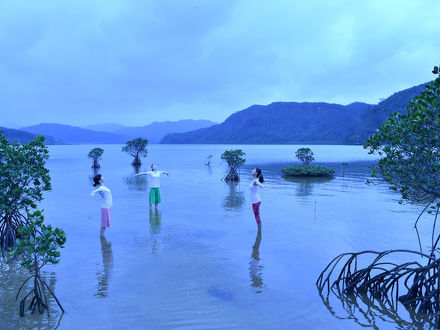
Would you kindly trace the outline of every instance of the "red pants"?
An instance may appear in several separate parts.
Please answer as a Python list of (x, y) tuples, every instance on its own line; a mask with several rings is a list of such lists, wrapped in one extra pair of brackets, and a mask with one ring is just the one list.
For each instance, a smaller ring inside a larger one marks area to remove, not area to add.
[(254, 203), (252, 204), (253, 210), (257, 224), (261, 224), (261, 221), (259, 212), (259, 208), (261, 204), (261, 201), (257, 203)]

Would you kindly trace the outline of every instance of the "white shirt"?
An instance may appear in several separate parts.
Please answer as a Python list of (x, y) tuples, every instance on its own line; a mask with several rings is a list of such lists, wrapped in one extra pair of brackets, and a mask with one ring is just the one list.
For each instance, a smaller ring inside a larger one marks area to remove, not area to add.
[(102, 199), (101, 208), (111, 208), (112, 206), (112, 197), (111, 190), (105, 186), (102, 185), (97, 189), (93, 192), (97, 192), (101, 195)]
[(258, 191), (258, 188), (263, 185), (257, 180), (259, 179), (255, 179), (251, 182), (250, 187), (250, 191), (251, 203), (253, 204), (257, 203), (261, 201)]
[(160, 186), (160, 176), (163, 172), (164, 171), (159, 171), (155, 170), (157, 171), (149, 171), (145, 172), (146, 174), (150, 176), (149, 183), (150, 188), (159, 188)]

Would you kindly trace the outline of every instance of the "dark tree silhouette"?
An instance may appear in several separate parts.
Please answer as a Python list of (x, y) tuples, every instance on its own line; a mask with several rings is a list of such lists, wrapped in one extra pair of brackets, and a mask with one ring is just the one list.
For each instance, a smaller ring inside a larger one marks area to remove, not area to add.
[(148, 140), (147, 140), (140, 137), (135, 139), (134, 139), (127, 142), (126, 145), (122, 149), (123, 152), (126, 152), (131, 155), (134, 159), (132, 163), (133, 166), (139, 166), (142, 164), (141, 161), (141, 157), (146, 157), (148, 152), (147, 150)]
[(96, 147), (98, 148), (93, 148), (88, 154), (88, 158), (93, 159), (93, 163), (92, 167), (93, 169), (97, 169), (101, 167), (99, 163), (99, 161), (101, 158), (104, 151), (102, 148)]
[(244, 164), (246, 160), (242, 157), (246, 154), (240, 149), (235, 149), (237, 150), (230, 150), (226, 151), (221, 155), (221, 159), (226, 161), (228, 165), (228, 172), (224, 179), (225, 182), (239, 182), (240, 180), (238, 169)]

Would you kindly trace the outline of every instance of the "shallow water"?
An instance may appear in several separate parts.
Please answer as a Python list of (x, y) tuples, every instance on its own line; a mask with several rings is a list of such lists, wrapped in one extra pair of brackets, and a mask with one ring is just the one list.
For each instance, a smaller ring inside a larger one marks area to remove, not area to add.
[[(46, 267), (45, 275), (67, 311), (63, 316), (51, 300), (51, 316), (31, 315), (20, 319), (15, 294), (24, 275), (12, 265), (2, 265), (0, 271), (0, 324), (2, 328), (45, 328), (76, 329), (80, 328), (113, 329), (346, 329), (359, 327), (355, 321), (334, 317), (324, 305), (316, 289), (315, 282), (320, 273), (332, 258), (342, 252), (369, 249), (382, 250), (398, 248), (417, 249), (418, 245), (412, 226), (420, 207), (416, 205), (399, 205), (397, 195), (389, 191), (385, 185), (365, 185), (372, 158), (359, 146), (312, 146), (316, 160), (336, 168), (335, 179), (287, 179), (282, 177), (280, 169), (293, 162), (295, 150), (300, 146), (240, 146), (247, 154), (247, 163), (241, 170), (242, 181), (237, 186), (230, 186), (221, 181), (226, 169), (219, 157), (223, 151), (238, 146), (182, 145), (151, 145), (142, 170), (153, 162), (171, 174), (161, 178), (162, 203), (158, 213), (150, 212), (147, 204), (148, 182), (144, 177), (134, 178), (129, 157), (121, 152), (121, 146), (105, 144), (101, 170), (113, 195), (112, 226), (106, 233), (106, 239), (99, 239), (100, 211), (100, 198), (90, 198), (92, 171), (86, 155), (93, 146), (51, 146), (49, 165), (54, 190), (47, 193), (42, 204), (47, 222), (63, 228), (67, 234), (67, 241), (60, 264)], [(261, 192), (262, 202), (260, 211), (263, 224), (262, 233), (258, 235), (249, 198), (250, 171), (257, 166), (261, 168), (270, 190)], [(395, 324), (382, 321), (379, 316), (375, 322), (379, 328), (395, 328)], [(421, 227), (422, 239), (429, 239), (429, 226), (426, 220)], [(214, 155), (211, 167), (203, 165), (208, 154)], [(344, 318), (343, 310), (335, 303), (333, 310)], [(349, 162), (343, 173), (341, 162)]]

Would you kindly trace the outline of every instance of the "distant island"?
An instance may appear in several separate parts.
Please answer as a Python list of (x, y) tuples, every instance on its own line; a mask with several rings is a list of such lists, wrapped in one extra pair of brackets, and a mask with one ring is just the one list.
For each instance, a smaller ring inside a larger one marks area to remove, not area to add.
[(217, 125), (184, 133), (175, 133), (165, 136), (160, 143), (167, 144), (364, 144), (369, 135), (374, 132), (392, 112), (405, 112), (408, 102), (417, 95), (426, 87), (422, 84), (396, 93), (376, 105), (371, 105), (363, 103), (353, 103), (347, 106), (318, 102), (314, 103), (308, 102), (276, 102), (265, 106), (261, 105), (255, 105), (233, 114), (222, 123)]

